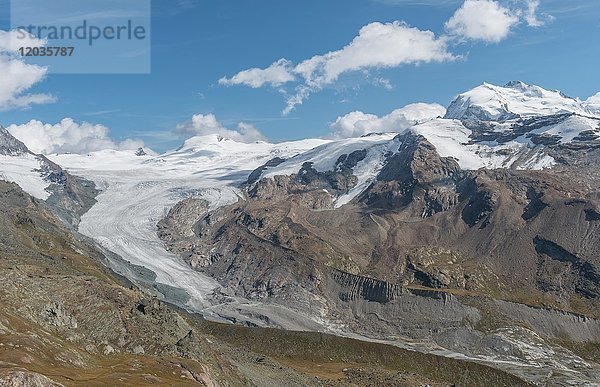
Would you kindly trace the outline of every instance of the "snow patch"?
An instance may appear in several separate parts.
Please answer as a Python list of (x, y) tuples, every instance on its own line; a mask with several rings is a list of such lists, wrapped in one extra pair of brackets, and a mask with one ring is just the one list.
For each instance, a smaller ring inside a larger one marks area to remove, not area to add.
[(368, 149), (366, 158), (359, 162), (354, 169), (353, 173), (358, 179), (357, 185), (346, 194), (341, 196), (336, 199), (334, 205), (336, 209), (350, 202), (368, 188), (375, 180), (385, 165), (386, 159), (386, 155), (390, 152), (394, 153), (398, 151), (401, 144), (397, 139), (386, 143), (376, 145)]
[(41, 165), (37, 157), (31, 154), (25, 154), (18, 156), (12, 156), (0, 155), (0, 180), (4, 180), (18, 184), (23, 190), (34, 197), (45, 201), (51, 194), (45, 190), (51, 185), (43, 177), (40, 171)]
[(584, 104), (588, 110), (595, 114), (595, 115), (600, 116), (600, 93), (598, 93), (593, 96), (587, 99)]
[[(464, 126), (459, 120), (438, 119), (427, 123), (415, 126), (411, 129), (414, 133), (422, 135), (434, 146), (441, 157), (452, 157), (456, 159), (462, 169), (467, 170), (476, 170), (482, 168), (494, 169), (511, 167), (514, 163), (518, 162), (522, 165), (532, 166), (530, 169), (541, 169), (554, 164), (554, 159), (544, 153), (542, 147), (532, 150), (528, 140), (520, 139), (501, 144), (490, 142), (473, 143), (471, 139), (472, 131)], [(532, 159), (537, 160), (532, 163)]]
[(344, 154), (348, 155), (355, 151), (366, 150), (377, 145), (385, 144), (394, 138), (398, 134), (392, 133), (388, 133), (348, 139), (330, 142), (315, 148), (290, 159), (276, 167), (270, 168), (263, 173), (263, 177), (267, 178), (271, 178), (278, 175), (287, 175), (298, 174), (304, 163), (311, 162), (313, 168), (319, 172), (332, 171), (335, 167), (337, 160)]
[(588, 131), (599, 131), (600, 124), (600, 120), (591, 118), (574, 115), (557, 124), (537, 129), (530, 133), (542, 134), (561, 137), (560, 143), (571, 143), (581, 132)]

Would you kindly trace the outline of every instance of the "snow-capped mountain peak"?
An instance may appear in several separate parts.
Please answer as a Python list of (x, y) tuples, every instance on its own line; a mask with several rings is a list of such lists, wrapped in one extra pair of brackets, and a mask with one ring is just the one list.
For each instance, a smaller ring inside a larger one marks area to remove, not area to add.
[(586, 100), (586, 103), (591, 104), (596, 104), (600, 105), (600, 92), (591, 97)]
[(598, 116), (600, 116), (600, 92), (599, 92), (585, 101), (584, 104), (589, 111)]
[(588, 116), (594, 115), (583, 102), (578, 99), (569, 97), (557, 90), (547, 90), (541, 87), (527, 84), (521, 81), (512, 81), (503, 86), (497, 86), (489, 83), (485, 83), (471, 90), (457, 96), (448, 109), (445, 118), (463, 120), (500, 121), (506, 121), (511, 119), (555, 115), (559, 114), (572, 113)]
[(188, 139), (183, 142), (175, 151), (180, 152), (188, 150), (192, 150), (201, 148), (205, 148), (209, 146), (218, 144), (224, 141), (231, 142), (235, 142), (232, 140), (216, 134), (211, 134), (209, 135), (199, 136), (195, 136)]

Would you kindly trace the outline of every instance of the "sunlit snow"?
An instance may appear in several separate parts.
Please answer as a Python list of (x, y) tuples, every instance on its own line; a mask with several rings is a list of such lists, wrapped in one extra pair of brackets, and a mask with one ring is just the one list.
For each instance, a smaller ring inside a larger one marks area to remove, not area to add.
[(39, 160), (33, 154), (22, 154), (24, 155), (12, 156), (0, 155), (0, 180), (4, 180), (18, 184), (25, 192), (39, 199), (46, 200), (50, 195), (45, 189), (49, 187), (50, 183), (44, 180), (39, 170), (41, 166)]

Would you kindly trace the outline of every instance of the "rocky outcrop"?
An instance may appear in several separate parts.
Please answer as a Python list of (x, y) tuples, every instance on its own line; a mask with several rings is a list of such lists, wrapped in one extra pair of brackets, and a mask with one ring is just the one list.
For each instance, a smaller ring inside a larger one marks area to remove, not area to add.
[(347, 301), (363, 300), (381, 303), (385, 304), (393, 300), (402, 292), (402, 288), (397, 285), (371, 278), (363, 277), (340, 271), (334, 269), (330, 275), (333, 280), (339, 288), (339, 298), (343, 301)]
[[(487, 141), (495, 142), (502, 144), (512, 141), (522, 136), (526, 136), (527, 138), (531, 138), (533, 143), (543, 143), (535, 140), (540, 139), (545, 137), (533, 133), (535, 130), (560, 124), (569, 118), (575, 115), (572, 113), (566, 113), (547, 116), (520, 118), (510, 123), (509, 129), (503, 128), (500, 131), (500, 123), (475, 119), (467, 119), (463, 120), (463, 125), (472, 131), (471, 137), (471, 143)], [(558, 142), (553, 141), (545, 143), (552, 146)]]
[(45, 179), (51, 183), (47, 190), (50, 192), (50, 197), (46, 201), (47, 205), (51, 207), (56, 215), (66, 224), (74, 228), (78, 226), (80, 219), (96, 202), (95, 198), (99, 193), (94, 183), (86, 179), (69, 174), (58, 165), (42, 155), (38, 155), (41, 165), (40, 172)]
[(46, 320), (50, 325), (61, 328), (73, 329), (77, 329), (77, 321), (74, 317), (69, 315), (65, 310), (62, 302), (52, 302), (46, 306), (43, 313)]
[(435, 149), (424, 137), (408, 133), (395, 138), (402, 144), (397, 153), (389, 156), (386, 164), (379, 174), (376, 182), (372, 185), (359, 197), (360, 201), (371, 207), (386, 209), (402, 209), (410, 206), (413, 214), (424, 218), (449, 209), (458, 203), (457, 185), (463, 178), (458, 165), (454, 159), (439, 157)]
[(248, 192), (249, 196), (253, 198), (269, 198), (283, 197), (289, 195), (301, 196), (306, 204), (315, 209), (331, 208), (335, 197), (348, 193), (358, 182), (358, 178), (353, 174), (353, 170), (360, 161), (364, 160), (367, 154), (367, 150), (357, 150), (347, 154), (341, 154), (330, 171), (319, 171), (315, 169), (312, 162), (303, 163), (298, 172), (289, 176), (277, 176), (267, 179), (259, 179), (264, 171), (271, 167), (281, 164), (284, 160), (277, 158), (270, 161), (252, 172), (246, 183), (251, 186)]
[(256, 183), (261, 177), (264, 171), (271, 167), (275, 167), (279, 165), (285, 161), (286, 160), (281, 158), (277, 157), (275, 158), (270, 160), (266, 163), (255, 170), (250, 174), (246, 182), (246, 184), (250, 185)]
[(4, 128), (0, 126), (0, 155), (19, 157), (20, 156), (27, 156), (38, 160), (40, 167), (31, 173), (39, 173), (44, 180), (50, 184), (46, 191), (51, 193), (46, 202), (63, 222), (71, 227), (76, 228), (79, 223), (80, 217), (88, 211), (95, 203), (95, 198), (98, 193), (93, 182), (72, 175), (53, 162), (43, 155), (37, 155), (33, 153), (20, 141), (13, 136)]
[(537, 192), (533, 189), (530, 188), (527, 193), (527, 197), (529, 202), (525, 208), (523, 213), (522, 218), (526, 221), (530, 220), (540, 214), (540, 213), (549, 205), (543, 201), (543, 192)]
[(464, 183), (463, 187), (462, 196), (466, 202), (466, 207), (465, 205), (461, 212), (461, 219), (470, 227), (475, 227), (477, 224), (480, 228), (484, 228), (489, 224), (490, 220), (489, 217), (497, 206), (498, 200), (498, 194), (485, 184), (485, 180), (476, 178), (475, 178)]
[(26, 154), (30, 153), (25, 144), (18, 140), (8, 132), (5, 128), (0, 125), (0, 155), (13, 156), (17, 156)]
[[(587, 298), (591, 298), (596, 299), (600, 298), (600, 276), (592, 263), (575, 255), (556, 243), (536, 235), (533, 241), (536, 251), (541, 255), (562, 264), (567, 273), (563, 271), (558, 276), (568, 280), (561, 286), (557, 288), (552, 285), (556, 282), (550, 280), (544, 275), (541, 280), (541, 286), (550, 288), (547, 290), (552, 290), (561, 292), (565, 290), (565, 287), (572, 287), (572, 291), (576, 292)], [(540, 264), (540, 271), (545, 269), (550, 270), (547, 266), (547, 262), (542, 261)]]
[(16, 370), (14, 371), (0, 371), (0, 386), (5, 387), (62, 387), (64, 384), (56, 383), (46, 376), (36, 373)]
[(585, 212), (585, 217), (586, 221), (591, 222), (593, 222), (600, 221), (600, 213), (593, 209), (586, 209)]

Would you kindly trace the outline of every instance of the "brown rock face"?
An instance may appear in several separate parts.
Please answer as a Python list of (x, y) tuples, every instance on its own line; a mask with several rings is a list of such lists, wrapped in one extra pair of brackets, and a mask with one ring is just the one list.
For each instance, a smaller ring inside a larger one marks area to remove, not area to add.
[(457, 186), (464, 178), (457, 162), (451, 158), (440, 158), (435, 149), (424, 137), (412, 135), (411, 133), (396, 137), (401, 143), (399, 151), (388, 159), (387, 163), (378, 176), (378, 180), (361, 195), (360, 201), (372, 208), (378, 208), (390, 210), (402, 208), (414, 213), (415, 216), (428, 217), (436, 213), (448, 210), (458, 202)]
[[(164, 222), (185, 225), (194, 235), (187, 234), (171, 247), (189, 259), (192, 266), (201, 267), (216, 278), (239, 286), (244, 294), (272, 295), (279, 288), (302, 288), (312, 294), (319, 289), (317, 278), (328, 275), (328, 268), (402, 285), (420, 285), (432, 288), (463, 289), (502, 293), (504, 298), (523, 302), (529, 293), (531, 304), (550, 301), (555, 307), (581, 311), (575, 304), (595, 305), (600, 295), (596, 286), (600, 252), (598, 204), (582, 185), (570, 182), (552, 171), (535, 172), (503, 170), (462, 171), (454, 159), (439, 157), (434, 147), (421, 136), (407, 134), (397, 137), (401, 144), (398, 152), (389, 156), (376, 181), (350, 204), (335, 210), (331, 208), (333, 192), (345, 192), (352, 184), (351, 167), (365, 155), (355, 154), (339, 158), (337, 172), (318, 172), (305, 164), (299, 174), (260, 180), (250, 191), (247, 199), (235, 205), (201, 217), (191, 226), (189, 216), (182, 223), (175, 212)], [(180, 245), (183, 239), (191, 248)], [(581, 300), (572, 303), (569, 296)], [(563, 283), (561, 288), (551, 283)]]
[[(545, 171), (495, 170), (463, 171), (454, 159), (440, 157), (433, 146), (420, 136), (405, 134), (397, 138), (401, 143), (399, 150), (387, 156), (387, 162), (374, 183), (348, 204), (335, 210), (332, 205), (335, 195), (344, 194), (354, 183), (350, 167), (329, 172), (318, 172), (305, 164), (299, 174), (256, 181), (243, 200), (232, 206), (202, 215), (188, 228), (194, 235), (178, 240), (167, 239), (169, 248), (188, 260), (191, 266), (212, 276), (237, 295), (264, 302), (284, 305), (301, 313), (342, 325), (351, 331), (383, 338), (396, 335), (430, 339), (449, 347), (471, 352), (473, 347), (459, 344), (465, 340), (489, 340), (486, 351), (496, 352), (505, 344), (492, 344), (498, 337), (488, 337), (491, 329), (519, 326), (531, 329), (551, 342), (581, 340), (600, 343), (600, 293), (598, 272), (600, 265), (600, 207), (597, 171), (592, 168), (599, 152), (592, 150), (583, 158), (568, 155), (564, 165)], [(173, 211), (165, 222), (176, 224), (181, 221)], [(561, 327), (567, 338), (543, 327)], [(192, 250), (181, 245), (180, 240), (193, 244)], [(574, 164), (585, 166), (576, 171)], [(588, 330), (590, 321), (595, 328)]]

